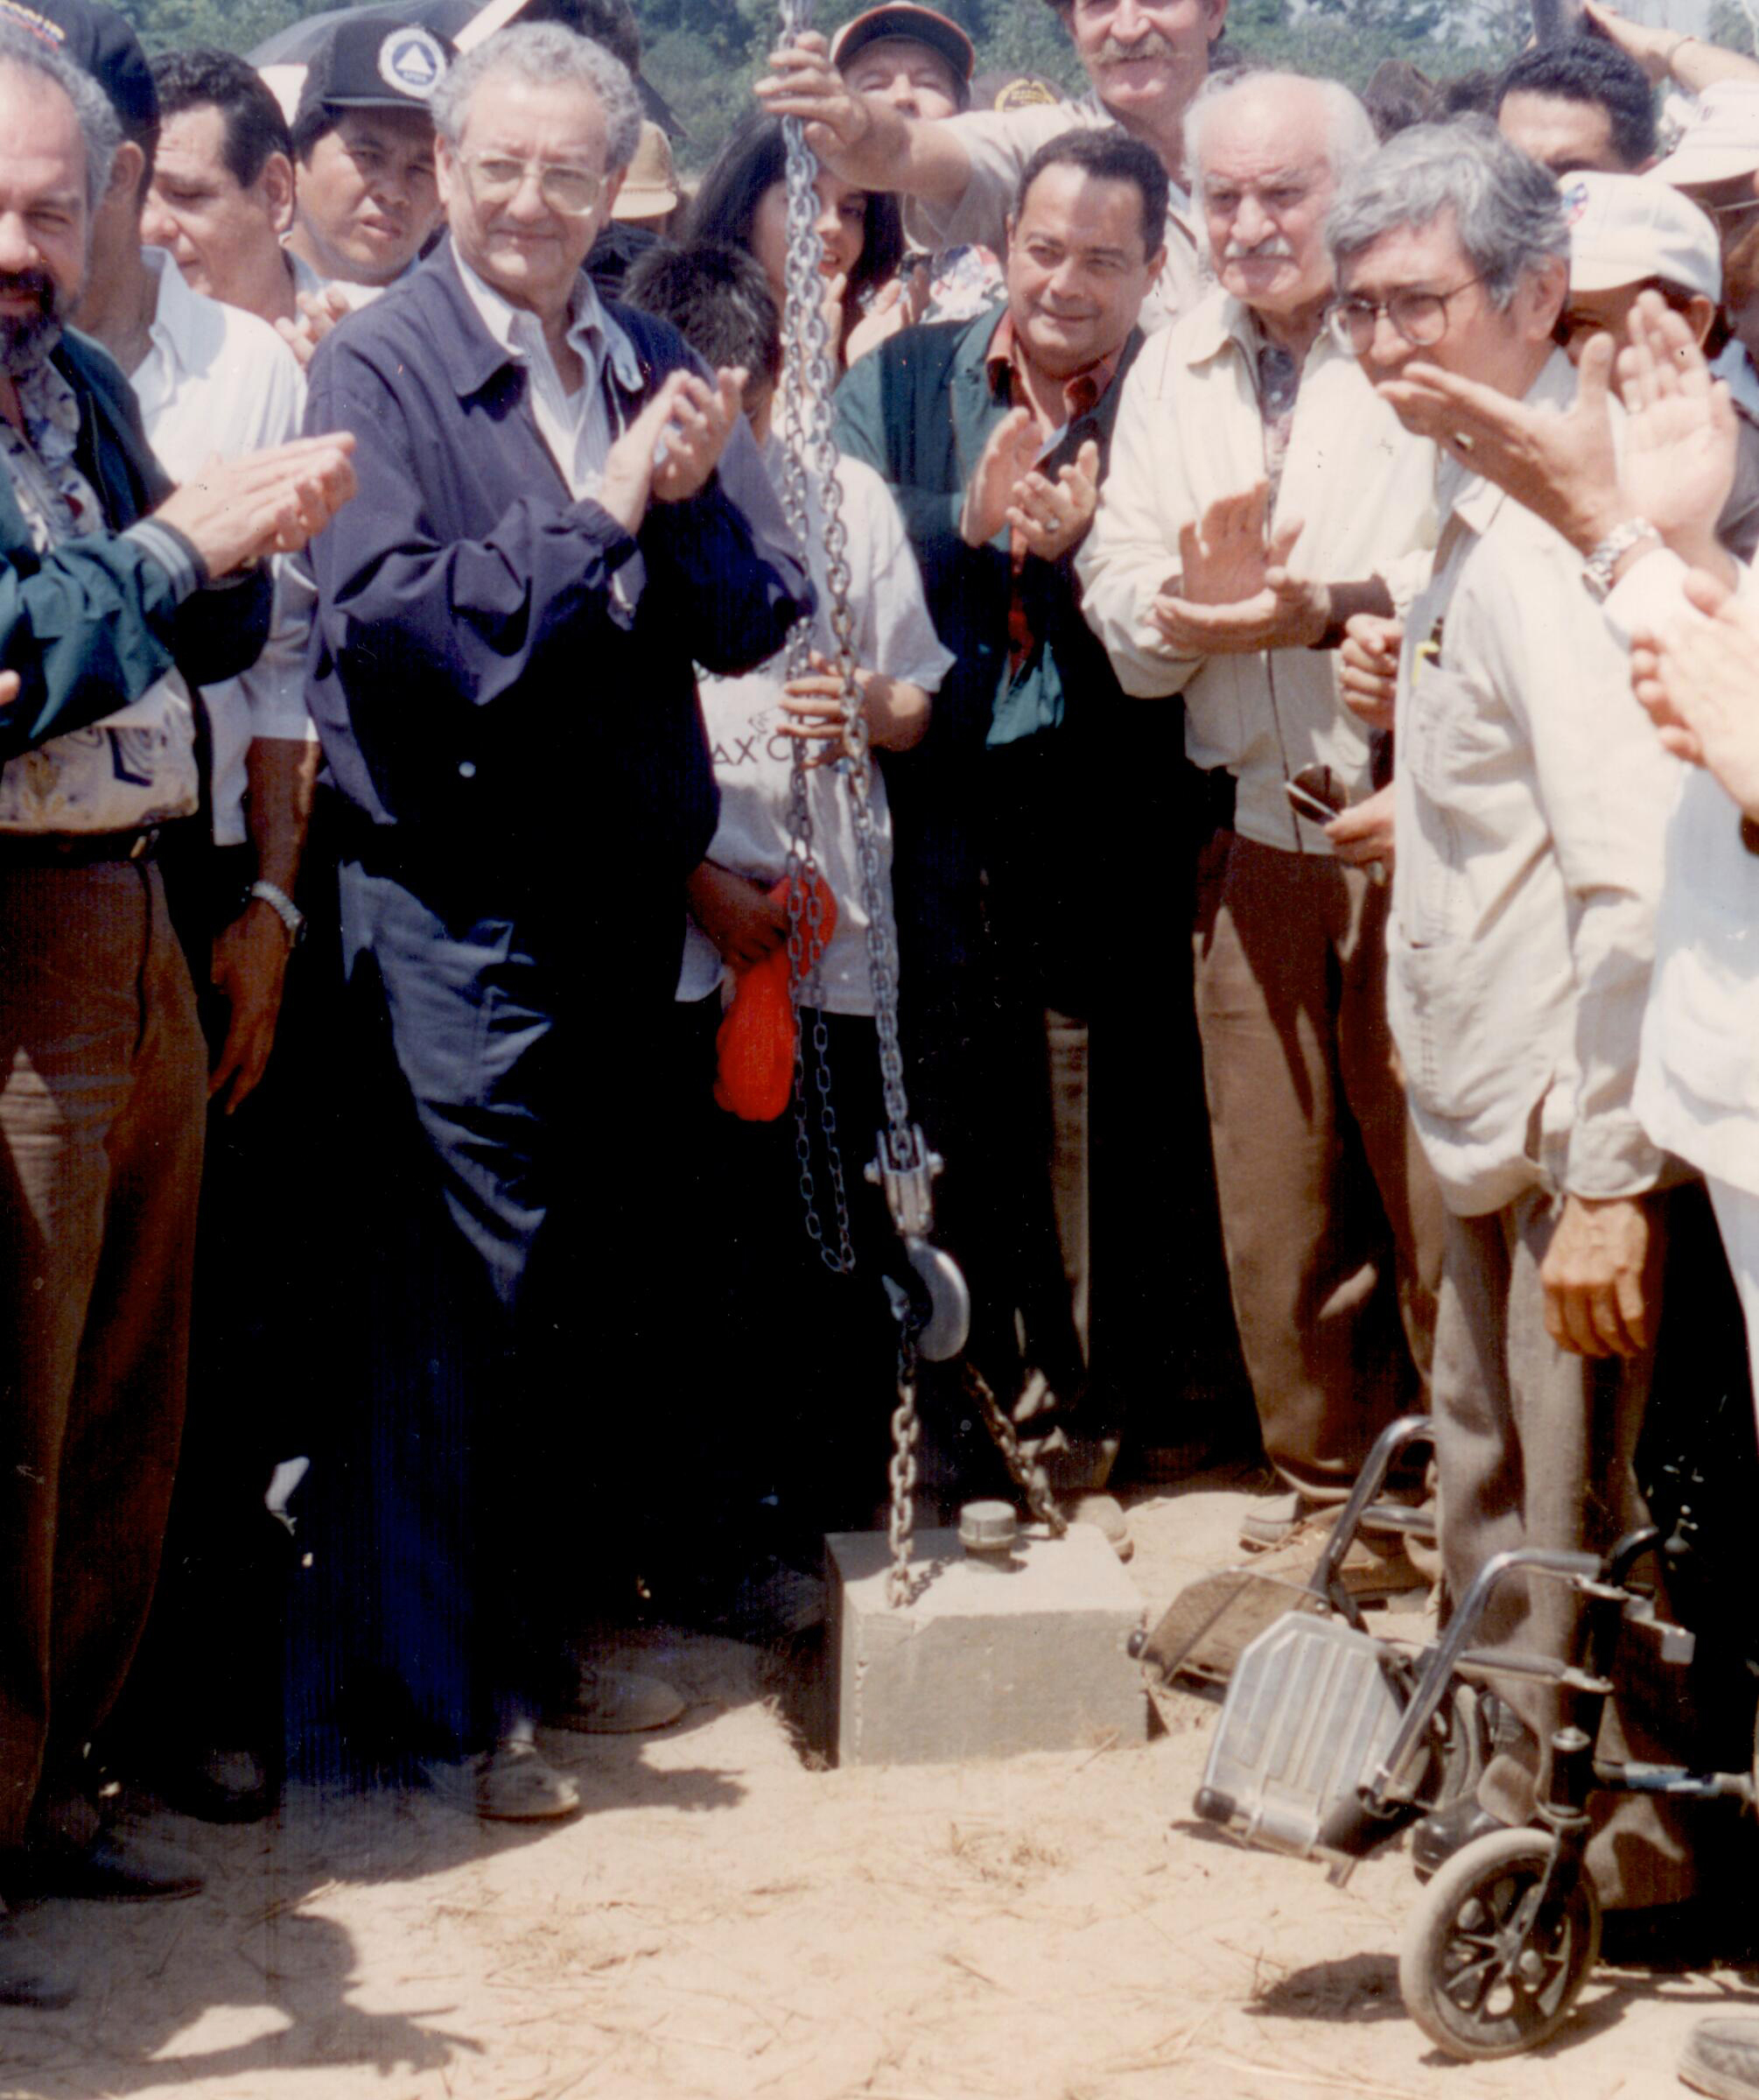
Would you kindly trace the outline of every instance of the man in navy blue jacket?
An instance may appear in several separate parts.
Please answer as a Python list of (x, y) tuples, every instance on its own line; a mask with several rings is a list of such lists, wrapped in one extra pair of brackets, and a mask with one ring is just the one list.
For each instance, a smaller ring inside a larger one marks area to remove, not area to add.
[(379, 1307), (374, 1340), (387, 1342), (371, 1491), (382, 1535), (412, 1542), (425, 1616), (393, 1629), (398, 1673), (461, 1750), (478, 1751), (476, 1805), (493, 1816), (566, 1813), (578, 1794), (533, 1748), (531, 1718), (578, 1694), (554, 1681), (568, 1583), (552, 1559), (560, 1486), (585, 1487), (578, 1417), (604, 1431), (632, 1413), (614, 1366), (636, 1362), (641, 1282), (655, 1268), (641, 1205), (664, 1147), (651, 1072), (681, 960), (683, 879), (708, 847), (717, 802), (691, 667), (740, 671), (773, 655), (810, 595), (739, 411), (741, 373), (708, 377), (669, 327), (599, 301), (579, 268), (613, 201), (639, 135), (639, 103), (627, 72), (596, 46), (551, 25), (502, 32), (455, 66), (432, 102), (452, 236), (415, 277), (336, 331), (312, 367), (311, 427), (359, 429), (360, 514), (313, 548), (319, 594), (311, 696), (332, 780), (347, 801), (341, 886), (345, 959), (354, 989), (370, 994), (421, 1133), (417, 1203), (433, 1199), (449, 1345), (432, 1347), (430, 1305), (400, 1339)]

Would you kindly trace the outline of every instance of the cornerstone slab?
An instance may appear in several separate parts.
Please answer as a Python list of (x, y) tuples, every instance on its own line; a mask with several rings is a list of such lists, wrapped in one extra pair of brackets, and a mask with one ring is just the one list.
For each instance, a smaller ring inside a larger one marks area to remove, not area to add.
[(894, 1611), (886, 1597), (890, 1551), (884, 1532), (833, 1535), (828, 1538), (830, 1652), (832, 1661), (830, 1746), (839, 1764), (901, 1764), (983, 1759), (1146, 1738), (1148, 1705), (1140, 1670), (1124, 1647), (1142, 1620), (1142, 1600), (1099, 1529), (1075, 1524), (1062, 1539), (1022, 1533), (1012, 1564), (1003, 1570), (968, 1558), (954, 1529), (927, 1530), (915, 1535), (911, 1598)]

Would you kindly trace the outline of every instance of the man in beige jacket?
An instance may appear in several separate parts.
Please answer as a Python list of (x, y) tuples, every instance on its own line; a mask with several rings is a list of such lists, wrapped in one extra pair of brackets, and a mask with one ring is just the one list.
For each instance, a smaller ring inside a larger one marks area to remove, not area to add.
[[(1125, 690), (1149, 699), (1184, 694), (1188, 756), (1210, 779), (1216, 832), (1200, 874), (1195, 938), (1198, 1011), (1232, 1295), (1267, 1453), (1294, 1493), (1248, 1521), (1245, 1543), (1272, 1543), (1316, 1506), (1342, 1498), (1378, 1429), (1420, 1395), (1429, 1353), (1441, 1226), (1439, 1200), (1412, 1139), (1384, 1009), (1384, 865), (1391, 854), (1389, 794), (1377, 786), (1370, 735), (1340, 703), (1331, 650), (1350, 611), (1391, 608), (1401, 570), (1414, 587), (1433, 537), (1431, 449), (1406, 435), (1321, 327), (1332, 281), (1321, 231), (1341, 175), (1374, 149), (1373, 130), (1356, 99), (1335, 83), (1262, 74), (1209, 87), (1188, 119), (1187, 157), (1219, 285), (1182, 321), (1150, 341), (1125, 383), (1111, 465), (1095, 528), (1078, 559), (1088, 619), (1106, 643)], [(1354, 806), (1329, 825), (1296, 813), (1287, 785), (1318, 767), (1322, 791)]]

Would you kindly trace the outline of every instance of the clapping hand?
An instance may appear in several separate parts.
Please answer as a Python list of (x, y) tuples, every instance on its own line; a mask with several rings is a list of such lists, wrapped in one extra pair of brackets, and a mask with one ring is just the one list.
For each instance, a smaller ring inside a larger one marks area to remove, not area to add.
[(1181, 571), (1156, 596), (1148, 613), (1170, 655), (1188, 658), (1312, 645), (1323, 635), (1329, 618), (1329, 593), (1323, 584), (1293, 576), (1286, 565), (1302, 528), (1299, 521), (1286, 521), (1266, 540), (1270, 486), (1263, 481), (1246, 491), (1213, 502), (1198, 522), (1181, 527)]
[(1030, 554), (1047, 561), (1058, 561), (1084, 537), (1097, 512), (1100, 448), (1090, 438), (1082, 445), (1076, 460), (1060, 468), (1055, 482), (1034, 468), (1016, 483), (1006, 513), (1007, 522), (1020, 537)]
[(599, 493), (599, 502), (631, 535), (638, 532), (651, 501), (678, 502), (697, 494), (711, 475), (739, 417), (746, 374), (743, 369), (721, 369), (712, 388), (692, 370), (674, 371), (611, 448)]
[(1660, 634), (1636, 636), (1631, 653), (1632, 689), (1655, 723), (1664, 747), (1685, 762), (1707, 768), (1744, 813), (1759, 820), (1759, 617), (1711, 575), (1694, 572), (1685, 583), (1692, 611), (1683, 614)]

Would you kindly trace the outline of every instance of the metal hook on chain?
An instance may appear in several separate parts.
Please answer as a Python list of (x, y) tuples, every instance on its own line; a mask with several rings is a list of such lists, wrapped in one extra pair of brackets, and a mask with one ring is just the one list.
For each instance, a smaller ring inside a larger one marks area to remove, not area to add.
[[(824, 584), (840, 692), (846, 764), (838, 766), (847, 792), (858, 864), (887, 1122), (865, 1177), (881, 1188), (922, 1300), (886, 1279), (901, 1329), (892, 1484), (893, 1603), (903, 1602), (915, 1472), (915, 1371), (917, 1357), (945, 1361), (964, 1350), (970, 1325), (970, 1292), (953, 1258), (932, 1245), (932, 1181), (943, 1165), (910, 1118), (899, 1036), (896, 940), (870, 793), (869, 745), (854, 657), (850, 570), (829, 398), (835, 383), (834, 350), (823, 305), (823, 244), (816, 228), (816, 162), (799, 119), (783, 119), (787, 218), (782, 407), (784, 509), (803, 550), (817, 509), (824, 551)], [(817, 895), (805, 754), (797, 742), (790, 783), (788, 874), (789, 986), (796, 1017), (816, 974)], [(802, 1029), (796, 1024), (795, 1084), (795, 1150), (809, 1235), (830, 1268), (844, 1274), (855, 1266), (834, 1122), (820, 1113), (836, 1206), (837, 1246), (828, 1243), (816, 1209)], [(781, 36), (790, 43), (811, 25), (812, 0), (781, 0)], [(811, 649), (809, 622), (802, 619), (789, 639), (788, 663), (790, 677), (806, 670)], [(822, 1023), (812, 1043), (819, 1091), (828, 1102)]]

